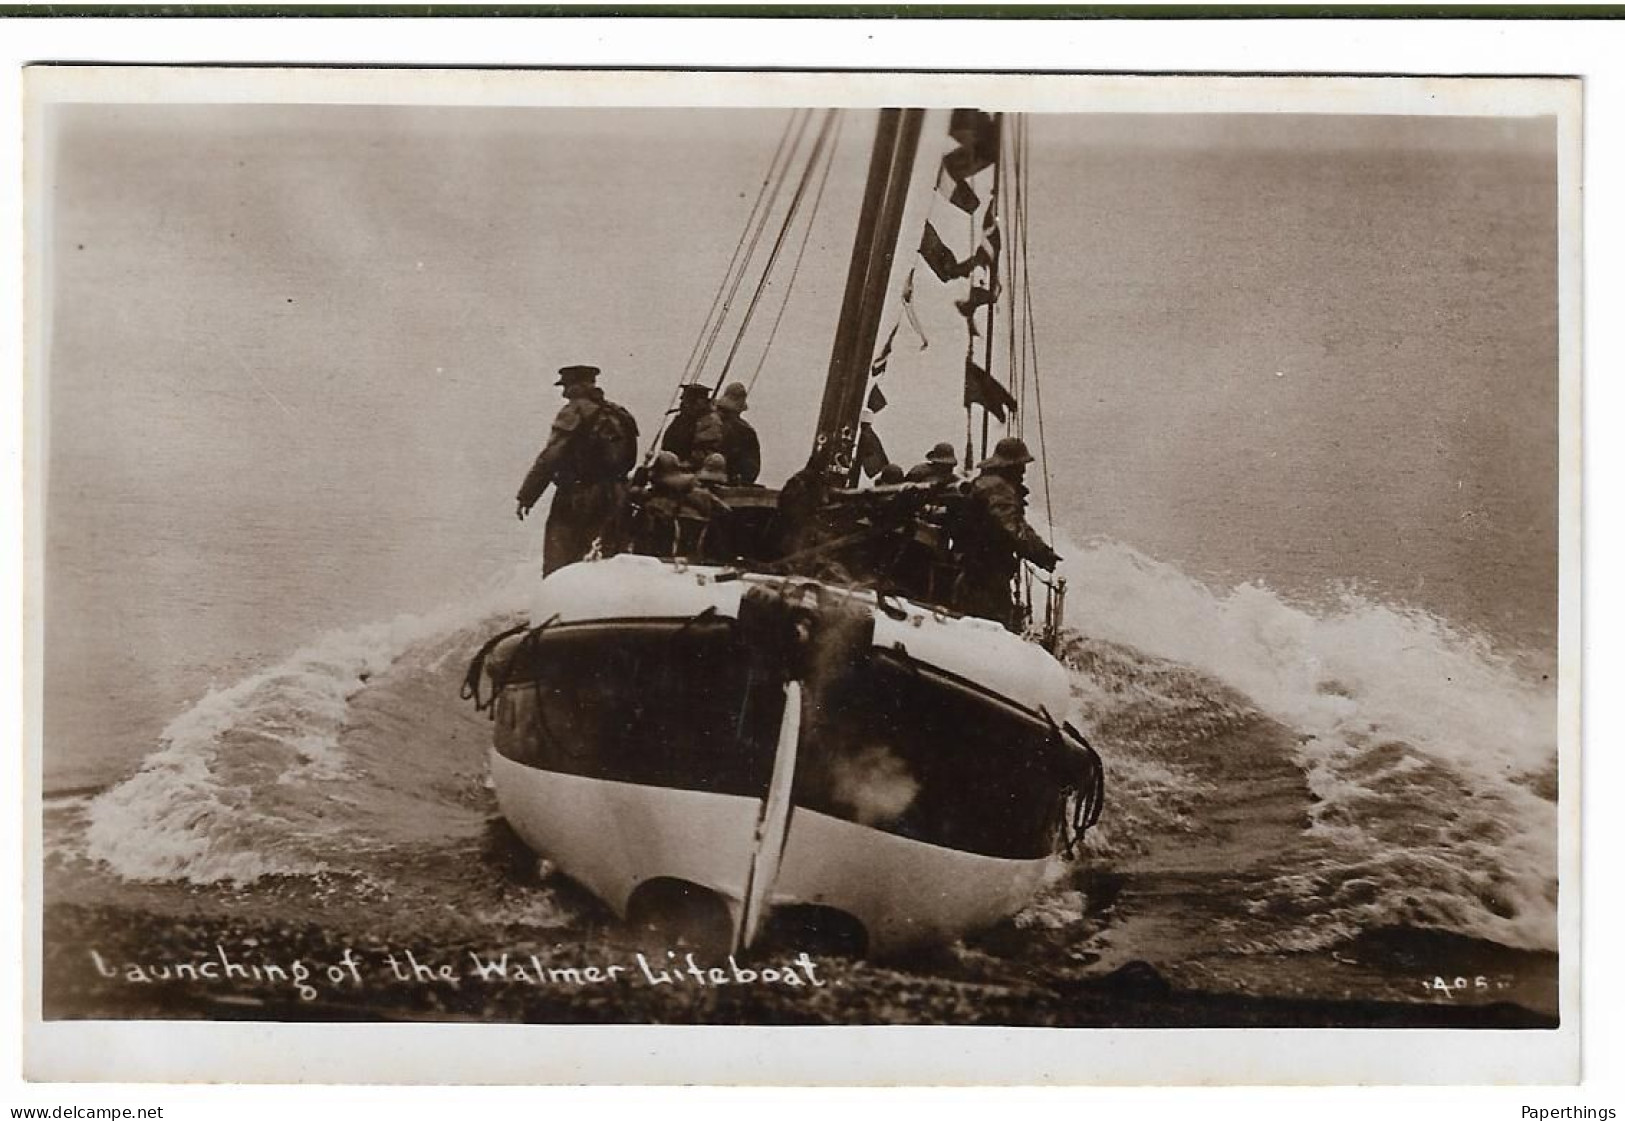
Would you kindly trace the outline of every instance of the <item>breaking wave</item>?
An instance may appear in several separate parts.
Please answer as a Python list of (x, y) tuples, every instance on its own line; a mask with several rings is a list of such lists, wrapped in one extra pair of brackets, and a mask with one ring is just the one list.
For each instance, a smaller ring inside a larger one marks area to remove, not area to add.
[[(1091, 860), (1131, 874), (1178, 876), (1192, 927), (1240, 952), (1319, 948), (1383, 926), (1437, 927), (1523, 949), (1556, 947), (1556, 803), (1555, 692), (1485, 640), (1425, 613), (1348, 594), (1323, 607), (1294, 604), (1258, 584), (1219, 592), (1116, 541), (1066, 548), (1075, 696), (1108, 765), (1108, 811), (1090, 841)], [(278, 664), (204, 697), (167, 727), (160, 745), (135, 774), (93, 799), (84, 812), (82, 853), (127, 881), (230, 885), (272, 876), (340, 874), (380, 880), (454, 878), (494, 814), (484, 770), (491, 726), (456, 694), (468, 654), (489, 634), (517, 618), (534, 571), (527, 564), (462, 606), (327, 634)], [(848, 796), (884, 819), (913, 797), (912, 779), (878, 756), (867, 756)], [(1021, 921), (1048, 929), (1081, 912), (1074, 885), (1057, 884), (1056, 905), (1037, 904)], [(512, 905), (544, 926), (558, 918), (550, 899), (526, 894)]]
[[(1246, 812), (1245, 844), (1283, 847), (1269, 862), (1230, 860), (1235, 873), (1221, 878), (1237, 909), (1218, 923), (1237, 949), (1314, 949), (1385, 926), (1440, 928), (1523, 949), (1556, 949), (1556, 688), (1484, 639), (1425, 612), (1346, 593), (1324, 608), (1293, 604), (1257, 583), (1219, 592), (1118, 542), (1096, 541), (1068, 552), (1069, 620), (1086, 637), (1073, 650), (1080, 701), (1102, 731), (1113, 795), (1104, 840), (1122, 850), (1141, 851), (1170, 834), (1199, 835), (1213, 816)], [(1280, 768), (1289, 760), (1303, 788), (1301, 805), (1287, 805), (1294, 777)]]
[(529, 583), (529, 569), (515, 571), (469, 603), (426, 614), (327, 633), (280, 663), (206, 695), (165, 728), (158, 748), (132, 776), (90, 801), (83, 851), (127, 880), (139, 882), (244, 883), (268, 876), (360, 871), (368, 856), (424, 835), (465, 836), (482, 823), (484, 748), (489, 728), (455, 697), (468, 650), (486, 637), (488, 620), (517, 612)]

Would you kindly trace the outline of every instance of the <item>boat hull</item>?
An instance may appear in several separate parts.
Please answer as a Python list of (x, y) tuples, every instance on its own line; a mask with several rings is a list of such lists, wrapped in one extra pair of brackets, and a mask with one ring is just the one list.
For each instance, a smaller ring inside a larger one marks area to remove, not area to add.
[[(490, 766), (501, 810), (523, 840), (625, 917), (649, 885), (679, 885), (721, 901), (735, 945), (748, 945), (772, 912), (807, 907), (855, 921), (870, 953), (949, 940), (1014, 913), (1044, 884), (1065, 838), (1070, 785), (1055, 716), (1070, 699), (1065, 672), (1047, 654), (997, 627), (843, 589), (735, 575), (632, 558), (573, 565), (545, 579), (532, 612), (542, 624), (494, 649), (488, 671), (496, 686), (496, 742)], [(828, 639), (800, 663), (778, 650), (759, 608), (765, 593), (837, 601), (813, 622)]]
[(647, 882), (664, 877), (694, 884), (717, 894), (736, 912), (745, 890), (761, 803), (753, 798), (612, 781), (539, 769), (511, 761), (493, 750), (491, 757), (492, 776), (501, 812), (522, 840), (535, 851), (555, 862), (623, 918), (635, 889)]
[[(492, 751), (491, 766), (501, 811), (520, 838), (539, 854), (555, 862), (624, 919), (638, 887), (664, 879), (693, 884), (719, 897), (736, 923), (742, 916), (761, 802), (755, 799), (594, 779), (525, 767)], [(944, 943), (1009, 916), (1033, 896), (1053, 869), (1053, 858), (1003, 859), (934, 846), (795, 806), (791, 811), (782, 860), (769, 900), (770, 908), (817, 906), (849, 915), (862, 925), (870, 953), (884, 954), (922, 944)]]

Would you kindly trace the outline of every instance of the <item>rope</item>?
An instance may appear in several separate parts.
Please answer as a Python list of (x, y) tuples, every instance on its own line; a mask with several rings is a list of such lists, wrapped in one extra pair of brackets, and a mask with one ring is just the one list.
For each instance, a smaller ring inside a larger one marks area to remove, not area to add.
[[(786, 124), (735, 247), (727, 268), (680, 375), (669, 396), (660, 422), (653, 431), (642, 461), (645, 467), (652, 462), (684, 384), (696, 379), (730, 309), (733, 296), (741, 283), (783, 180), (783, 174), (789, 163), (787, 157), (782, 168), (779, 161), (798, 146), (811, 112), (804, 117), (802, 110), (793, 110)], [(704, 355), (700, 355), (703, 341)]]
[(753, 390), (763, 368), (787, 308), (820, 207), (826, 186), (830, 176), (844, 118), (838, 110), (834, 110), (836, 124), (821, 179), (816, 191), (803, 235), (785, 287), (784, 296), (768, 334), (760, 357), (747, 383), (747, 392)]
[[(492, 691), (489, 697), (482, 699), (481, 690), (486, 661), (493, 650), (505, 640), (530, 629), (529, 623), (521, 623), (499, 633), (486, 641), (477, 651), (470, 662), (460, 689), (460, 699), (474, 701), (476, 712), (485, 711), (492, 708), (499, 693), (506, 683), (506, 676), (500, 681), (492, 674)], [(544, 631), (559, 620), (559, 615), (555, 614), (534, 629), (524, 642), (527, 647)]]
[[(1028, 246), (1027, 197), (1024, 173), (1023, 186), (1019, 199), (1020, 215), (1021, 266), (1022, 264), (1025, 331), (1031, 355), (1031, 372), (1038, 422), (1040, 453), (1043, 469), (1046, 516), (1048, 520), (1052, 545), (1055, 528), (1053, 509), (1051, 466), (1047, 451), (1047, 442), (1043, 411), (1035, 321), (1032, 306)], [(1020, 124), (1023, 139), (1021, 159), (1024, 163), (1028, 145), (1027, 137), (1028, 122), (1024, 117)]]
[[(1078, 846), (1084, 839), (1089, 829), (1097, 823), (1103, 811), (1105, 796), (1103, 764), (1097, 752), (1080, 731), (1070, 723), (1059, 726), (1047, 708), (1040, 707), (1039, 711), (1049, 725), (1052, 745), (1062, 766), (1069, 768), (1063, 779), (1060, 831), (1064, 857), (1068, 860), (1076, 860)], [(1067, 748), (1068, 735), (1075, 740), (1080, 750)]]
[(1011, 381), (1017, 388), (1015, 394), (1018, 404), (1014, 427), (1016, 436), (1024, 437), (1026, 406), (1024, 370), (1018, 360), (1017, 336), (1019, 297), (1018, 275), (1016, 269), (1019, 244), (1016, 237), (1022, 184), (1017, 153), (1020, 116), (1010, 114), (1016, 127), (1008, 130), (1001, 129), (1001, 161), (1004, 154), (1004, 145), (1008, 143), (1010, 153), (1009, 168), (1010, 189), (1012, 197), (1009, 209), (1008, 246), (1002, 262), (1006, 273), (1006, 286), (1010, 300), (1007, 322), (1007, 359), (1009, 363)]
[(482, 700), (480, 691), (485, 669), (485, 661), (493, 649), (503, 641), (527, 629), (529, 623), (522, 623), (499, 633), (486, 641), (477, 651), (470, 662), (460, 689), (460, 699), (474, 701), (476, 711), (486, 711), (493, 703), (502, 685), (493, 678), (493, 689), (490, 697)]
[(834, 110), (827, 111), (795, 190), (758, 282), (744, 313), (738, 330), (713, 387), (713, 393), (720, 389), (737, 355), (759, 303), (767, 288), (774, 267), (795, 219), (815, 170), (830, 136), (834, 120)]
[(767, 205), (756, 228), (751, 235), (742, 267), (732, 281), (720, 315), (692, 372), (692, 380), (698, 382), (707, 362), (740, 287), (743, 281), (777, 199), (785, 181), (785, 175), (801, 142), (812, 115), (808, 113), (801, 118), (790, 147), (790, 152), (774, 181), (768, 198)]
[(1075, 859), (1077, 846), (1083, 841), (1089, 829), (1098, 823), (1103, 811), (1105, 799), (1104, 769), (1098, 753), (1078, 731), (1069, 724), (1065, 728), (1076, 737), (1083, 750), (1079, 758), (1078, 771), (1071, 791), (1070, 814), (1063, 816), (1062, 830), (1067, 859)]
[(689, 380), (694, 368), (694, 361), (703, 340), (707, 335), (722, 299), (722, 294), (740, 261), (740, 254), (749, 233), (756, 222), (759, 211), (770, 184), (779, 172), (779, 162), (802, 109), (792, 111), (761, 183), (749, 214), (735, 246), (722, 282), (718, 287), (684, 367), (679, 385)]

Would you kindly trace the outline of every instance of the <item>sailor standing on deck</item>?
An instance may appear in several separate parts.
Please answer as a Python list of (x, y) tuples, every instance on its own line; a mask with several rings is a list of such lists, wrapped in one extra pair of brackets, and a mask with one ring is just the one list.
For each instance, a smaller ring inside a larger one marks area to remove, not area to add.
[(909, 469), (906, 475), (906, 481), (932, 483), (953, 481), (956, 477), (957, 457), (952, 445), (947, 442), (938, 442), (928, 453), (923, 462)]
[(727, 462), (729, 475), (728, 482), (733, 485), (753, 485), (759, 477), (761, 465), (760, 443), (756, 431), (741, 415), (747, 408), (748, 390), (743, 383), (735, 382), (728, 385), (715, 404), (722, 428), (721, 451)]
[(683, 465), (691, 470), (699, 468), (709, 454), (723, 452), (723, 422), (707, 387), (699, 382), (682, 385), (679, 405), (661, 440), (661, 449), (673, 453)]
[(635, 421), (625, 409), (607, 400), (595, 382), (601, 371), (594, 366), (574, 365), (560, 368), (557, 383), (566, 402), (554, 420), (548, 442), (528, 472), (517, 494), (517, 515), (522, 521), (551, 483), (556, 489), (545, 531), (543, 565), (544, 575), (583, 558), (599, 538), (606, 554), (618, 550), (618, 524), (626, 493), (626, 474), (636, 459), (638, 434)]
[(997, 443), (994, 454), (979, 464), (979, 474), (970, 486), (967, 501), (954, 530), (954, 547), (959, 556), (960, 571), (955, 588), (955, 607), (963, 613), (996, 620), (1012, 630), (1019, 628), (1011, 586), (1024, 558), (1051, 572), (1061, 559), (1025, 520), (1027, 489), (1023, 482), (1026, 465), (1034, 460), (1022, 439), (1008, 436)]
[(732, 559), (731, 532), (732, 509), (718, 492), (719, 488), (729, 485), (730, 473), (728, 462), (722, 454), (715, 453), (708, 455), (696, 476), (696, 485), (685, 497), (685, 513), (699, 522), (697, 536), (692, 539), (690, 556), (707, 563), (723, 563)]

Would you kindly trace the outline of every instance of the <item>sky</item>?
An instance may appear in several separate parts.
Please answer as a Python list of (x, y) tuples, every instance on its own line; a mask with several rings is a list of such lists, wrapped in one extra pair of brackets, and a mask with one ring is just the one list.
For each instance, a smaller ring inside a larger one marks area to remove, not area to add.
[[(555, 368), (590, 361), (650, 436), (701, 329), (788, 111), (82, 104), (52, 111), (50, 391), (52, 498), (70, 499), (108, 485), (121, 502), (184, 503), (202, 532), (256, 515), (323, 541), (335, 524), (376, 536), (429, 519), (483, 553), (556, 407)], [(1036, 116), (1029, 176), (1034, 313), (1057, 519), (1072, 537), (1108, 534), (1207, 578), (1307, 590), (1346, 580), (1524, 634), (1550, 626), (1555, 602), (1556, 297), (1555, 134), (1551, 119), (1177, 114)], [(834, 331), (872, 122), (848, 112), (791, 301), (751, 397), (771, 482), (805, 459)], [(949, 291), (920, 272), (916, 302), (928, 347), (905, 325), (885, 386), (892, 405), (876, 425), (896, 458), (910, 464), (938, 439), (964, 440), (958, 393), (964, 334)], [(924, 221), (946, 114), (931, 114), (905, 231)], [(92, 507), (59, 500), (49, 514), (81, 541)], [(754, 370), (774, 291), (729, 378)], [(386, 558), (383, 584), (420, 579), (411, 549)], [(1451, 574), (1475, 571), (1452, 602)]]

